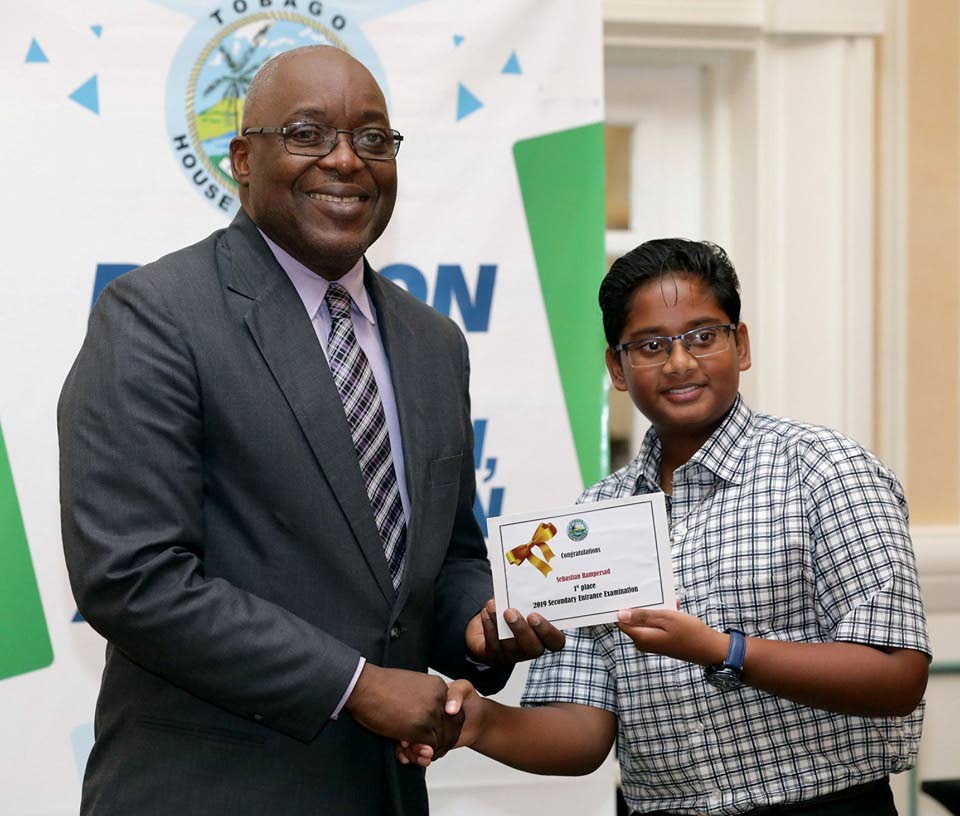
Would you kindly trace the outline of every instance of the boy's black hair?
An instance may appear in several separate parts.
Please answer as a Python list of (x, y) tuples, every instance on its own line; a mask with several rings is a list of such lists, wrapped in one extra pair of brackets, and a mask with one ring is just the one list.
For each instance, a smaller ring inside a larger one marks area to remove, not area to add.
[(631, 306), (633, 293), (638, 287), (664, 276), (675, 275), (703, 280), (710, 288), (717, 302), (732, 323), (739, 323), (741, 305), (738, 279), (732, 262), (720, 246), (706, 241), (694, 241), (677, 238), (666, 238), (647, 241), (615, 260), (600, 286), (599, 299), (606, 339), (611, 348), (619, 343)]

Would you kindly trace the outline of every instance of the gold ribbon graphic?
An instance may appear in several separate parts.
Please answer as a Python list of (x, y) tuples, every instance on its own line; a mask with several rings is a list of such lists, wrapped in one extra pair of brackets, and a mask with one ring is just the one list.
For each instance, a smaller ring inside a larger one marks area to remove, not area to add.
[[(558, 531), (552, 523), (540, 523), (537, 528), (532, 538), (528, 543), (514, 548), (506, 553), (509, 564), (518, 565), (528, 561), (546, 577), (553, 568), (548, 563), (555, 555), (546, 542), (553, 538)], [(531, 550), (534, 546), (539, 547), (544, 560), (534, 555)]]

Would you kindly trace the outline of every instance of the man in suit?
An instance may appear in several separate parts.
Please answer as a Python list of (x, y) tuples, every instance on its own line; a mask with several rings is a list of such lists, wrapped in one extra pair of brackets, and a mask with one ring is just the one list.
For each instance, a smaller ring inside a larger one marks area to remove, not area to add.
[(118, 279), (103, 293), (92, 313), (87, 338), (64, 386), (59, 412), (62, 522), (67, 566), (80, 611), (109, 642), (96, 717), (96, 741), (87, 765), (81, 811), (90, 814), (367, 814), (427, 812), (423, 768), (394, 762), (395, 740), (426, 742), (441, 752), (456, 741), (463, 716), (444, 713), (445, 685), (425, 668), (469, 679), (488, 694), (504, 686), (511, 663), (563, 646), (563, 635), (541, 617), (505, 612), (517, 637), (497, 641), (484, 543), (471, 511), (475, 491), (466, 341), (455, 325), (372, 271), (362, 257), (390, 220), (396, 195), (396, 155), (401, 136), (391, 129), (383, 96), (370, 73), (348, 55), (328, 46), (288, 51), (266, 64), (249, 89), (241, 133), (230, 146), (242, 208), (228, 229)]

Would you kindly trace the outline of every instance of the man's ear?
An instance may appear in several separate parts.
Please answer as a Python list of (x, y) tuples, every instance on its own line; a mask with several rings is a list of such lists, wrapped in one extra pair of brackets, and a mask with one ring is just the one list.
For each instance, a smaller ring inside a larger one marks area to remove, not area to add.
[(742, 322), (738, 324), (736, 331), (736, 350), (738, 361), (739, 371), (747, 371), (751, 366), (751, 361), (750, 344), (748, 330), (746, 324)]
[(250, 143), (249, 138), (242, 136), (236, 136), (231, 141), (229, 146), (231, 163), (231, 171), (234, 179), (240, 187), (247, 187), (249, 183), (250, 165), (249, 159)]
[(625, 392), (628, 390), (623, 370), (619, 352), (607, 346), (605, 354), (605, 361), (612, 383), (617, 390)]

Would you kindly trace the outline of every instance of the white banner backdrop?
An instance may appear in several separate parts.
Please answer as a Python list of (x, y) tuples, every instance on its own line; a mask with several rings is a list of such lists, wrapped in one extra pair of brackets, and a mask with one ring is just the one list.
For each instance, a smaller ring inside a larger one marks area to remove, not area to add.
[[(0, 715), (0, 810), (5, 814), (75, 814), (103, 660), (103, 641), (76, 614), (60, 546), (55, 410), (59, 389), (82, 340), (91, 303), (110, 278), (224, 227), (238, 207), (234, 188), (221, 163), (242, 108), (242, 97), (256, 67), (276, 51), (316, 42), (334, 42), (364, 61), (385, 89), (393, 125), (406, 136), (398, 161), (400, 192), (392, 224), (368, 256), (375, 267), (460, 323), (471, 345), (479, 517), (566, 504), (604, 469), (602, 343), (594, 297), (603, 266), (602, 135), (602, 42), (600, 1), (490, 0), (486, 2), (431, 1), (189, 0), (36, 0), (7, 8), (1, 33), (5, 101), (0, 116), (6, 258), (0, 302)], [(613, 813), (613, 785), (610, 765), (586, 780), (548, 780), (522, 775), (462, 750), (441, 761), (428, 773), (434, 813), (517, 814), (538, 806), (557, 814)], [(499, 700), (516, 701), (525, 671), (519, 670)]]

